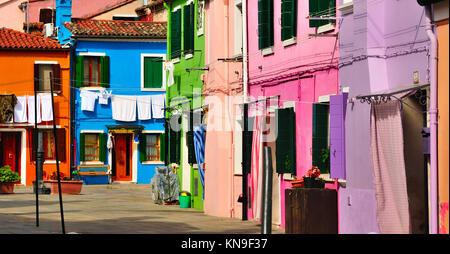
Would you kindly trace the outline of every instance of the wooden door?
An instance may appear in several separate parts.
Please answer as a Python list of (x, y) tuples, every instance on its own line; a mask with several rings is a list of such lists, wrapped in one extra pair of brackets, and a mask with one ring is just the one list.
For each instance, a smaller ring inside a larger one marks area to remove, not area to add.
[(4, 166), (9, 165), (12, 170), (20, 174), (20, 155), (21, 147), (20, 149), (21, 139), (21, 133), (12, 132), (10, 133), (2, 133), (2, 140), (1, 144), (2, 150), (2, 157), (1, 166)]
[(132, 158), (131, 154), (132, 136), (131, 134), (119, 134), (115, 136), (115, 143), (113, 161), (114, 170), (112, 178), (113, 181), (132, 181), (131, 166), (131, 162)]

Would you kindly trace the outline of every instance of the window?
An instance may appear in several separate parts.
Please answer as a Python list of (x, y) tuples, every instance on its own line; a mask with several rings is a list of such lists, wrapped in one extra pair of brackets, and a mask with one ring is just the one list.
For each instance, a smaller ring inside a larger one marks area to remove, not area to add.
[(171, 17), (170, 30), (171, 33), (170, 38), (170, 47), (171, 59), (175, 59), (181, 56), (181, 8), (176, 11), (171, 13)]
[(242, 24), (243, 20), (242, 5), (242, 1), (240, 0), (235, 5), (235, 15), (234, 38), (234, 55), (238, 55), (242, 54), (243, 50), (243, 30)]
[(94, 161), (98, 161), (105, 162), (106, 160), (106, 147), (107, 133), (80, 133), (80, 140), (79, 144), (80, 150), (80, 161), (90, 162)]
[(143, 88), (162, 88), (164, 87), (163, 82), (164, 76), (163, 68), (163, 64), (164, 58), (162, 57), (150, 57), (144, 56), (143, 61), (144, 66), (143, 67), (143, 74), (144, 76), (143, 83), (144, 81)]
[(197, 34), (198, 36), (203, 35), (204, 31), (204, 15), (205, 1), (203, 0), (199, 0), (198, 3), (198, 12), (197, 29)]
[(143, 133), (140, 139), (140, 161), (142, 162), (161, 161), (165, 161), (165, 134), (163, 133), (157, 133), (147, 134)]
[(274, 45), (274, 21), (273, 0), (258, 0), (258, 27), (259, 45), (259, 49), (264, 49), (270, 47)]
[(194, 19), (195, 15), (194, 8), (195, 7), (193, 3), (184, 6), (183, 11), (184, 18), (183, 20), (184, 38), (183, 36), (184, 42), (184, 50), (185, 54), (192, 54), (194, 50), (194, 30), (195, 26)]
[(281, 5), (281, 37), (282, 41), (284, 41), (293, 38), (297, 36), (297, 0), (282, 0)]
[(52, 9), (44, 8), (46, 9), (40, 9), (39, 16), (39, 22), (41, 22), (45, 24), (50, 23), (55, 23), (56, 15), (55, 16), (55, 11)]
[(330, 173), (329, 145), (329, 129), (330, 131), (329, 125), (330, 107), (328, 103), (314, 103), (313, 106), (313, 126), (312, 155), (313, 166), (317, 166), (320, 170), (322, 174), (326, 174)]
[(76, 87), (109, 87), (109, 56), (86, 56), (80, 55), (76, 57), (76, 63), (75, 67), (76, 71)]
[(296, 175), (296, 120), (294, 108), (287, 108), (285, 109), (277, 109), (276, 111), (278, 122), (278, 135), (276, 141), (276, 169), (277, 173), (282, 174), (286, 173)]
[(60, 78), (61, 72), (59, 64), (43, 64), (35, 63), (34, 68), (35, 86), (38, 92), (51, 92), (51, 85), (53, 85), (53, 92), (57, 92), (61, 91), (61, 82)]
[[(309, 13), (310, 17), (317, 17), (324, 16), (335, 17), (336, 9), (336, 0), (309, 0)], [(323, 20), (310, 20), (309, 22), (309, 26), (312, 27), (318, 27), (332, 23), (336, 23), (335, 22), (334, 20), (329, 20), (325, 19)]]
[[(56, 160), (55, 140), (54, 138), (53, 129), (45, 129), (43, 130), (38, 130), (42, 132), (42, 140), (43, 144), (44, 156), (45, 160)], [(66, 155), (65, 157), (66, 149), (65, 145), (66, 141), (65, 129), (56, 129), (57, 138), (58, 160), (61, 161), (65, 161)], [(37, 132), (33, 129), (30, 136), (31, 138), (32, 149), (31, 154), (33, 162), (35, 159), (35, 155), (37, 150), (37, 146), (36, 142), (38, 137)]]

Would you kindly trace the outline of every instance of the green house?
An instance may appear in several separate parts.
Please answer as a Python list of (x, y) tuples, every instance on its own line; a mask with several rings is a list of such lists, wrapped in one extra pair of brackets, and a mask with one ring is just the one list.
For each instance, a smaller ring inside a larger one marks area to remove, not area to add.
[[(172, 122), (177, 118), (179, 124), (183, 125), (190, 126), (191, 128), (182, 128), (179, 132), (172, 130), (169, 133), (169, 163), (175, 163), (179, 165), (178, 172), (180, 183), (180, 191), (189, 191), (191, 194), (191, 207), (201, 210), (203, 210), (203, 189), (196, 164), (193, 140), (192, 129), (192, 124), (185, 125), (192, 118), (188, 112), (193, 110), (202, 106), (203, 100), (201, 96), (203, 89), (203, 82), (201, 77), (205, 72), (205, 57), (204, 12), (205, 0), (174, 0), (165, 2), (165, 6), (168, 11), (168, 30), (167, 59), (173, 63), (173, 84), (168, 83), (167, 90), (167, 100), (169, 108), (167, 115), (168, 121)], [(171, 72), (167, 72), (168, 77)]]

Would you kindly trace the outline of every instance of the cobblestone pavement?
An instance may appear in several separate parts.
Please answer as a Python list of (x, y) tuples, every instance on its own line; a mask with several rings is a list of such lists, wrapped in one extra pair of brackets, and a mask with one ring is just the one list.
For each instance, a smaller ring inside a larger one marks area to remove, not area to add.
[[(201, 211), (193, 209), (183, 209), (176, 205), (158, 205), (153, 203), (151, 196), (151, 185), (121, 184), (114, 184), (110, 185), (84, 185), (80, 195), (62, 195), (63, 203), (66, 233), (93, 234), (257, 234), (261, 232), (260, 225), (250, 221), (243, 221), (239, 219), (221, 218), (206, 215)], [(39, 210), (40, 226), (36, 228), (35, 196), (31, 187), (15, 186), (15, 194), (0, 195), (0, 234), (60, 234), (62, 230), (58, 195), (39, 195)], [(272, 234), (283, 234), (284, 230), (274, 225)]]

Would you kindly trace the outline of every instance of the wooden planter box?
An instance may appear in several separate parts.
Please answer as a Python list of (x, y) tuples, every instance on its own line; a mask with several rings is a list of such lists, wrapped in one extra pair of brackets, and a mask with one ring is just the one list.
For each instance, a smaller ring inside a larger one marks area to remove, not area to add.
[[(61, 193), (64, 194), (72, 194), (76, 195), (81, 193), (81, 192), (83, 181), (79, 180), (67, 181), (61, 180)], [(56, 180), (44, 180), (44, 186), (50, 189), (51, 189), (51, 194), (59, 194), (58, 187), (58, 181)]]
[(14, 193), (14, 189), (15, 183), (13, 182), (4, 182), (0, 183), (0, 194), (12, 194)]

